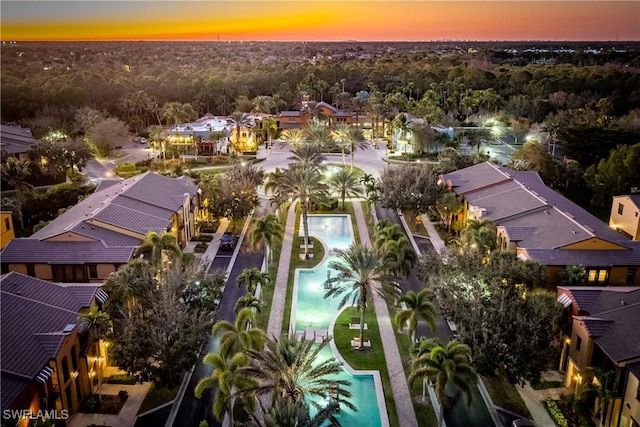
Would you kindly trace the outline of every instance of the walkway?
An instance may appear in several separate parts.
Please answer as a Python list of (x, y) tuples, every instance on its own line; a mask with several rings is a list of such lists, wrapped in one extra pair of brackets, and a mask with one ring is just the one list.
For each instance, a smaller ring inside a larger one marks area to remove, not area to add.
[[(413, 405), (412, 397), (406, 380), (406, 376), (404, 371), (388, 309), (386, 302), (377, 292), (373, 292), (372, 295), (373, 302), (378, 321), (379, 330), (382, 342), (387, 365), (389, 378), (399, 419), (399, 424), (404, 427), (418, 426), (418, 424)], [(354, 200), (353, 204), (355, 216), (361, 243), (366, 246), (372, 246), (367, 229), (365, 217), (360, 202)]]
[(118, 415), (79, 413), (74, 415), (69, 424), (70, 427), (86, 427), (92, 425), (102, 425), (112, 427), (133, 427), (136, 421), (136, 415), (152, 383), (146, 381), (144, 384), (130, 385), (106, 384), (102, 384), (99, 392), (103, 395), (118, 395), (120, 390), (125, 390), (128, 394), (128, 398), (123, 407)]
[[(522, 387), (516, 385), (516, 389), (530, 412), (532, 420), (539, 426), (552, 426), (555, 424), (542, 403), (548, 396), (557, 401), (561, 395), (565, 395), (569, 393), (568, 389), (564, 387), (534, 390), (528, 382)], [(563, 376), (557, 371), (548, 371), (542, 373), (542, 379), (549, 381), (563, 381)]]
[(275, 282), (270, 314), (267, 330), (267, 337), (274, 337), (278, 338), (281, 336), (288, 281), (291, 254), (293, 245), (297, 203), (292, 203), (288, 210), (286, 223), (276, 278)]

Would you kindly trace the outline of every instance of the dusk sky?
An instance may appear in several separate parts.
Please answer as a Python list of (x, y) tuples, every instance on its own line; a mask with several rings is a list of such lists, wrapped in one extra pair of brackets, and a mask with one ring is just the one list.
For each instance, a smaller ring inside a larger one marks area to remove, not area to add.
[(362, 41), (499, 40), (607, 40), (640, 41), (640, 1), (357, 1), (322, 1), (310, 0), (280, 1), (265, 0), (249, 1), (164, 1), (150, 0), (128, 1), (31, 1), (27, 0), (9, 1), (1, 0), (1, 40), (208, 40), (331, 41), (354, 40)]

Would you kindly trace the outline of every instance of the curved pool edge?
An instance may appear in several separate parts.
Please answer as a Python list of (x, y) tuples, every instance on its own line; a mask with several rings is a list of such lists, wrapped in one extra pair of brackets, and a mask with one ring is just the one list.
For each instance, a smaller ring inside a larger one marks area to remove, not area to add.
[(390, 426), (387, 408), (382, 385), (380, 371), (376, 370), (357, 370), (350, 366), (338, 350), (333, 337), (333, 333), (336, 320), (339, 316), (347, 307), (344, 307), (331, 319), (328, 330), (330, 339), (329, 341), (329, 345), (335, 357), (342, 365), (347, 372), (353, 376), (362, 376), (369, 375), (373, 377), (375, 386), (381, 425), (384, 427), (388, 427)]

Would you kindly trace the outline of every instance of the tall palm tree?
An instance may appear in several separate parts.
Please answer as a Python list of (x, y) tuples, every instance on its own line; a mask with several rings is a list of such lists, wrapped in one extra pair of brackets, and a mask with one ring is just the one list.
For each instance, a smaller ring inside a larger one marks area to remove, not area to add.
[(163, 105), (161, 113), (162, 117), (170, 124), (176, 126), (180, 124), (186, 123), (193, 119), (196, 119), (197, 113), (191, 104), (186, 103), (172, 102), (168, 102)]
[(413, 342), (415, 342), (415, 335), (419, 319), (424, 319), (429, 325), (432, 332), (435, 331), (435, 319), (436, 315), (435, 306), (431, 303), (432, 293), (430, 289), (426, 288), (416, 293), (413, 291), (409, 291), (401, 297), (399, 301), (405, 303), (407, 308), (397, 313), (395, 319), (397, 326), (402, 329), (406, 326)]
[(271, 262), (273, 245), (278, 243), (282, 240), (283, 228), (279, 221), (277, 216), (273, 214), (269, 214), (256, 220), (254, 228), (250, 235), (250, 241), (254, 249), (258, 247), (261, 242), (265, 244), (268, 256), (267, 257), (268, 261)]
[(392, 131), (398, 134), (398, 141), (404, 141), (405, 147), (408, 142), (408, 136), (411, 130), (411, 122), (408, 116), (404, 113), (401, 113), (393, 119), (390, 124), (390, 127)]
[(133, 259), (115, 273), (109, 276), (105, 281), (105, 288), (111, 297), (111, 305), (115, 305), (126, 306), (128, 315), (131, 318), (135, 310), (140, 307), (141, 303), (140, 299), (144, 297), (150, 290), (155, 288), (154, 267), (145, 261), (138, 259)]
[(413, 359), (411, 363), (411, 372), (408, 379), (411, 384), (418, 378), (426, 377), (432, 381), (436, 395), (441, 405), (438, 414), (438, 427), (443, 426), (444, 407), (449, 405), (449, 398), (446, 393), (448, 385), (455, 385), (464, 395), (468, 404), (472, 398), (472, 389), (477, 384), (478, 375), (469, 363), (471, 352), (468, 346), (455, 340), (449, 342), (445, 347), (436, 345), (431, 351)]
[(319, 427), (328, 425), (341, 426), (340, 422), (332, 415), (339, 409), (339, 404), (333, 400), (328, 404), (320, 408), (313, 417), (311, 417), (309, 404), (305, 402), (283, 402), (280, 400), (276, 400), (268, 413), (264, 415), (264, 424), (256, 423), (256, 427)]
[(368, 112), (373, 116), (373, 141), (377, 143), (377, 140), (381, 134), (379, 130), (379, 125), (381, 118), (384, 122), (384, 115), (387, 109), (387, 108), (383, 103), (379, 102), (374, 102), (369, 104), (368, 108)]
[(292, 129), (284, 130), (282, 135), (284, 139), (288, 140), (291, 144), (293, 146), (294, 150), (306, 140), (306, 136), (304, 130), (300, 128), (296, 128)]
[(381, 255), (378, 250), (358, 244), (353, 244), (346, 250), (336, 250), (338, 260), (330, 262), (329, 268), (337, 270), (338, 274), (334, 277), (328, 279), (324, 284), (329, 288), (324, 298), (342, 296), (339, 307), (344, 307), (350, 300), (353, 305), (357, 304), (360, 314), (359, 349), (363, 349), (364, 337), (364, 320), (368, 297), (373, 291), (377, 292), (386, 299), (394, 300), (399, 294), (399, 289), (397, 284), (391, 280), (381, 260)]
[(213, 326), (212, 333), (215, 337), (220, 336), (220, 340), (219, 353), (225, 357), (229, 357), (234, 354), (242, 350), (254, 349), (261, 351), (264, 346), (265, 340), (265, 333), (260, 329), (250, 327), (254, 321), (254, 314), (252, 310), (248, 308), (243, 308), (238, 313), (234, 323), (224, 320), (219, 320)]
[(253, 112), (260, 113), (271, 114), (275, 107), (275, 103), (272, 96), (259, 95), (252, 99)]
[(417, 261), (417, 257), (413, 249), (409, 240), (405, 235), (401, 235), (397, 239), (386, 241), (381, 245), (379, 247), (384, 265), (393, 276), (398, 278), (400, 277), (407, 278)]
[(306, 136), (309, 141), (316, 144), (321, 148), (325, 148), (331, 140), (331, 136), (329, 128), (326, 123), (317, 119), (312, 119), (308, 124), (305, 130)]
[(237, 300), (234, 306), (234, 312), (237, 314), (244, 308), (254, 309), (257, 313), (261, 313), (260, 301), (259, 299), (250, 294), (245, 294)]
[(483, 254), (490, 250), (495, 249), (497, 245), (496, 240), (496, 234), (495, 227), (489, 219), (482, 220), (474, 219), (469, 219), (461, 233), (461, 242), (464, 247)]
[(255, 268), (245, 268), (237, 278), (237, 282), (238, 286), (246, 285), (247, 292), (252, 295), (254, 294), (258, 284), (263, 286), (271, 281), (267, 273), (262, 273), (259, 269)]
[(328, 395), (341, 404), (353, 410), (357, 409), (348, 399), (351, 395), (347, 388), (350, 384), (348, 380), (337, 379), (336, 375), (342, 371), (342, 366), (336, 359), (332, 358), (319, 362), (319, 354), (330, 341), (325, 340), (317, 346), (312, 340), (299, 340), (294, 336), (285, 335), (279, 339), (274, 337), (268, 340), (263, 351), (251, 349), (246, 350), (250, 360), (249, 366), (240, 368), (239, 372), (247, 378), (257, 383), (256, 387), (250, 387), (237, 391), (238, 396), (254, 396), (258, 398), (272, 398), (274, 403), (279, 401), (281, 405), (304, 403), (310, 404), (320, 411), (321, 407), (314, 398), (326, 399)]
[(604, 422), (607, 415), (608, 405), (614, 397), (614, 390), (613, 388), (615, 380), (615, 371), (611, 370), (605, 371), (598, 368), (588, 367), (588, 371), (592, 374), (596, 381), (591, 382), (590, 388), (597, 393), (599, 418), (600, 426), (605, 426)]
[(262, 130), (266, 135), (268, 139), (268, 146), (271, 147), (272, 145), (272, 139), (277, 135), (278, 129), (277, 122), (275, 118), (271, 117), (265, 117), (262, 121)]
[(235, 128), (235, 144), (232, 144), (234, 154), (239, 154), (240, 146), (240, 138), (241, 132), (243, 128), (248, 128), (250, 121), (248, 114), (241, 111), (236, 111), (229, 115), (234, 124)]
[(292, 151), (292, 155), (289, 159), (294, 161), (294, 166), (298, 167), (299, 166), (307, 168), (321, 169), (325, 168), (323, 163), (326, 158), (322, 155), (322, 151), (320, 146), (314, 143), (305, 144), (298, 147)]
[(359, 129), (361, 126), (359, 118), (360, 113), (366, 110), (369, 102), (369, 98), (367, 95), (366, 97), (362, 96), (357, 96), (362, 92), (359, 92), (356, 96), (352, 98), (351, 103), (352, 108), (353, 108), (356, 115), (356, 125)]
[(99, 310), (97, 306), (93, 306), (88, 313), (80, 313), (80, 319), (84, 327), (89, 332), (89, 342), (92, 347), (97, 344), (97, 353), (96, 351), (98, 386), (98, 390), (99, 400), (101, 401), (100, 389), (101, 385), (102, 361), (104, 360), (101, 354), (101, 350), (100, 341), (105, 334), (110, 331), (112, 327), (112, 323), (109, 315)]
[(226, 414), (230, 421), (229, 425), (233, 426), (234, 394), (236, 390), (252, 386), (255, 384), (240, 373), (240, 369), (248, 365), (249, 361), (248, 357), (242, 352), (237, 352), (230, 358), (226, 357), (220, 353), (208, 353), (203, 360), (204, 363), (213, 367), (212, 374), (201, 379), (196, 386), (194, 394), (197, 398), (201, 398), (204, 391), (210, 388), (215, 388), (215, 392), (213, 400), (213, 413), (216, 419), (222, 423)]
[(357, 176), (353, 171), (350, 171), (343, 167), (330, 177), (328, 181), (329, 186), (340, 195), (342, 203), (342, 210), (345, 211), (345, 203), (346, 197), (357, 197), (361, 195), (362, 189)]
[(147, 235), (145, 241), (136, 249), (136, 253), (138, 254), (150, 251), (152, 255), (151, 262), (154, 267), (159, 270), (167, 258), (168, 256), (169, 259), (182, 256), (182, 250), (178, 244), (175, 235), (166, 232), (161, 235), (154, 231), (150, 231)]
[(323, 182), (322, 174), (316, 168), (296, 167), (285, 170), (279, 184), (278, 198), (273, 200), (279, 205), (289, 199), (299, 201), (302, 213), (304, 235), (305, 257), (308, 257), (309, 232), (308, 227), (308, 213), (312, 205), (322, 204), (328, 200), (328, 188)]
[(24, 227), (22, 208), (24, 203), (28, 195), (33, 193), (33, 186), (25, 181), (31, 175), (30, 166), (30, 160), (23, 161), (9, 155), (0, 167), (1, 178), (11, 187), (15, 190), (15, 199), (17, 203), (18, 218), (22, 230)]
[(350, 126), (344, 123), (336, 126), (332, 133), (332, 134), (341, 150), (342, 156), (343, 166), (346, 166), (345, 148), (350, 147), (350, 143), (349, 139), (351, 135), (350, 130)]

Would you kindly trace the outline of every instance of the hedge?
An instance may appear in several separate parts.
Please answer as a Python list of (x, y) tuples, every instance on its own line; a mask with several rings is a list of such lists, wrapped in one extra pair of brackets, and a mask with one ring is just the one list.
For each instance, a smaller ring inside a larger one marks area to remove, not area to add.
[(560, 409), (557, 404), (550, 396), (545, 399), (545, 406), (551, 417), (555, 423), (559, 427), (568, 427), (568, 423), (564, 415)]

